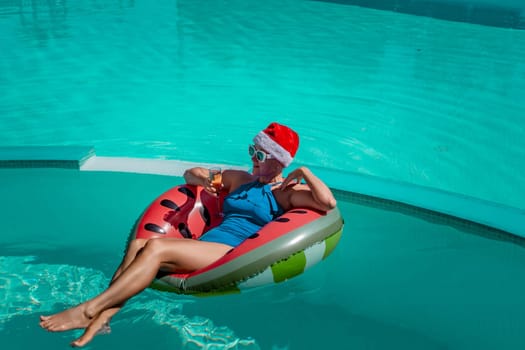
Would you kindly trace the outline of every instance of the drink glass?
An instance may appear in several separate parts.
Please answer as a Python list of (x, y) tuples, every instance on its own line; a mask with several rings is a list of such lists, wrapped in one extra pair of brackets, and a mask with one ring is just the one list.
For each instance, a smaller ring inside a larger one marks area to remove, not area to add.
[(217, 200), (217, 204), (218, 216), (222, 216), (222, 209), (220, 203), (220, 193), (222, 186), (222, 171), (220, 167), (211, 167), (213, 168), (209, 168), (209, 179), (211, 183), (211, 184), (216, 190)]
[(222, 186), (222, 175), (221, 168), (219, 167), (211, 167), (213, 168), (209, 168), (209, 178), (212, 186), (216, 189), (216, 193), (219, 194), (220, 191)]

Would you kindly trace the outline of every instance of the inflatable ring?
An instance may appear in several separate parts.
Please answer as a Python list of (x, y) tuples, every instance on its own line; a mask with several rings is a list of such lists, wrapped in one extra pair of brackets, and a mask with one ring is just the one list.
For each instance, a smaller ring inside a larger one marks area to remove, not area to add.
[[(326, 258), (333, 250), (341, 237), (343, 226), (343, 220), (337, 208), (326, 212), (319, 212), (308, 209), (298, 208), (289, 211), (266, 225), (255, 234), (210, 265), (190, 273), (159, 274), (150, 287), (155, 289), (185, 294), (219, 294), (239, 292), (243, 289), (271, 283), (279, 283), (302, 273), (309, 267)], [(148, 207), (140, 218), (131, 234), (130, 238), (145, 239), (167, 237), (185, 239), (196, 239), (223, 221), (217, 210), (223, 197), (219, 199), (199, 186), (182, 185), (173, 188), (162, 194)]]

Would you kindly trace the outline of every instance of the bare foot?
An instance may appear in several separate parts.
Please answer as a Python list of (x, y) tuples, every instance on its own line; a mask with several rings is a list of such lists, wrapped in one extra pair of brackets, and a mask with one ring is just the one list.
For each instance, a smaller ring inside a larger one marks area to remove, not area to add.
[(71, 343), (71, 346), (76, 347), (82, 347), (89, 343), (96, 335), (103, 334), (110, 334), (111, 330), (107, 319), (101, 315), (94, 319), (92, 323), (87, 327), (82, 335), (77, 339)]
[(49, 331), (56, 332), (88, 327), (92, 321), (92, 318), (89, 317), (86, 312), (86, 308), (85, 304), (81, 304), (77, 306), (56, 314), (49, 316), (40, 316), (40, 326), (45, 329)]

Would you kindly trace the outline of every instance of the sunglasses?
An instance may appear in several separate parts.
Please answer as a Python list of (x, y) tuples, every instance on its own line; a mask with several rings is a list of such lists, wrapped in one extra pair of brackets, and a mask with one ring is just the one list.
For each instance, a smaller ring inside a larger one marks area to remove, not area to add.
[(262, 162), (261, 163), (266, 161), (266, 159), (273, 159), (274, 157), (268, 153), (265, 152), (261, 150), (256, 149), (254, 145), (249, 145), (248, 152), (251, 158), (252, 157), (253, 159), (254, 155), (258, 162)]

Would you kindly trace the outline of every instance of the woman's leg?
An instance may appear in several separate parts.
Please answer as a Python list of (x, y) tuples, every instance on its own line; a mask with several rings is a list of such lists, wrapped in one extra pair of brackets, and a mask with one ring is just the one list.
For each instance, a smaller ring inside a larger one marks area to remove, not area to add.
[[(83, 346), (90, 342), (96, 335), (109, 333), (111, 330), (109, 323), (114, 315), (119, 312), (124, 305), (124, 303), (105, 310), (94, 319), (85, 329), (83, 334), (71, 343), (72, 346), (79, 347)], [(115, 272), (109, 285), (120, 275), (120, 273), (128, 267), (146, 243), (148, 239), (135, 239), (130, 242), (127, 248), (126, 253), (121, 263)]]
[(127, 249), (126, 247), (126, 252), (119, 266), (115, 272), (110, 283), (111, 284), (126, 267), (130, 265), (140, 251), (145, 245), (149, 239), (134, 239), (129, 242)]
[[(148, 239), (134, 239), (129, 243), (124, 256), (119, 266), (113, 275), (110, 286), (113, 282), (128, 265), (132, 262), (143, 247), (147, 243)], [(120, 305), (113, 310), (112, 315), (116, 314), (120, 309), (122, 305)], [(40, 316), (41, 321), (44, 321), (51, 316)], [(78, 329), (79, 328), (84, 328), (90, 326), (90, 324), (86, 324), (84, 325), (79, 325)], [(109, 318), (106, 319), (109, 320)]]
[(117, 306), (136, 294), (148, 287), (160, 269), (181, 272), (189, 272), (207, 266), (228, 252), (233, 247), (223, 244), (192, 240), (170, 239), (152, 239), (147, 242), (142, 251), (109, 287), (108, 289), (96, 297), (84, 303), (60, 313), (43, 319), (40, 325), (50, 331), (63, 331), (75, 328), (80, 328), (90, 323), (98, 315), (105, 310)]

